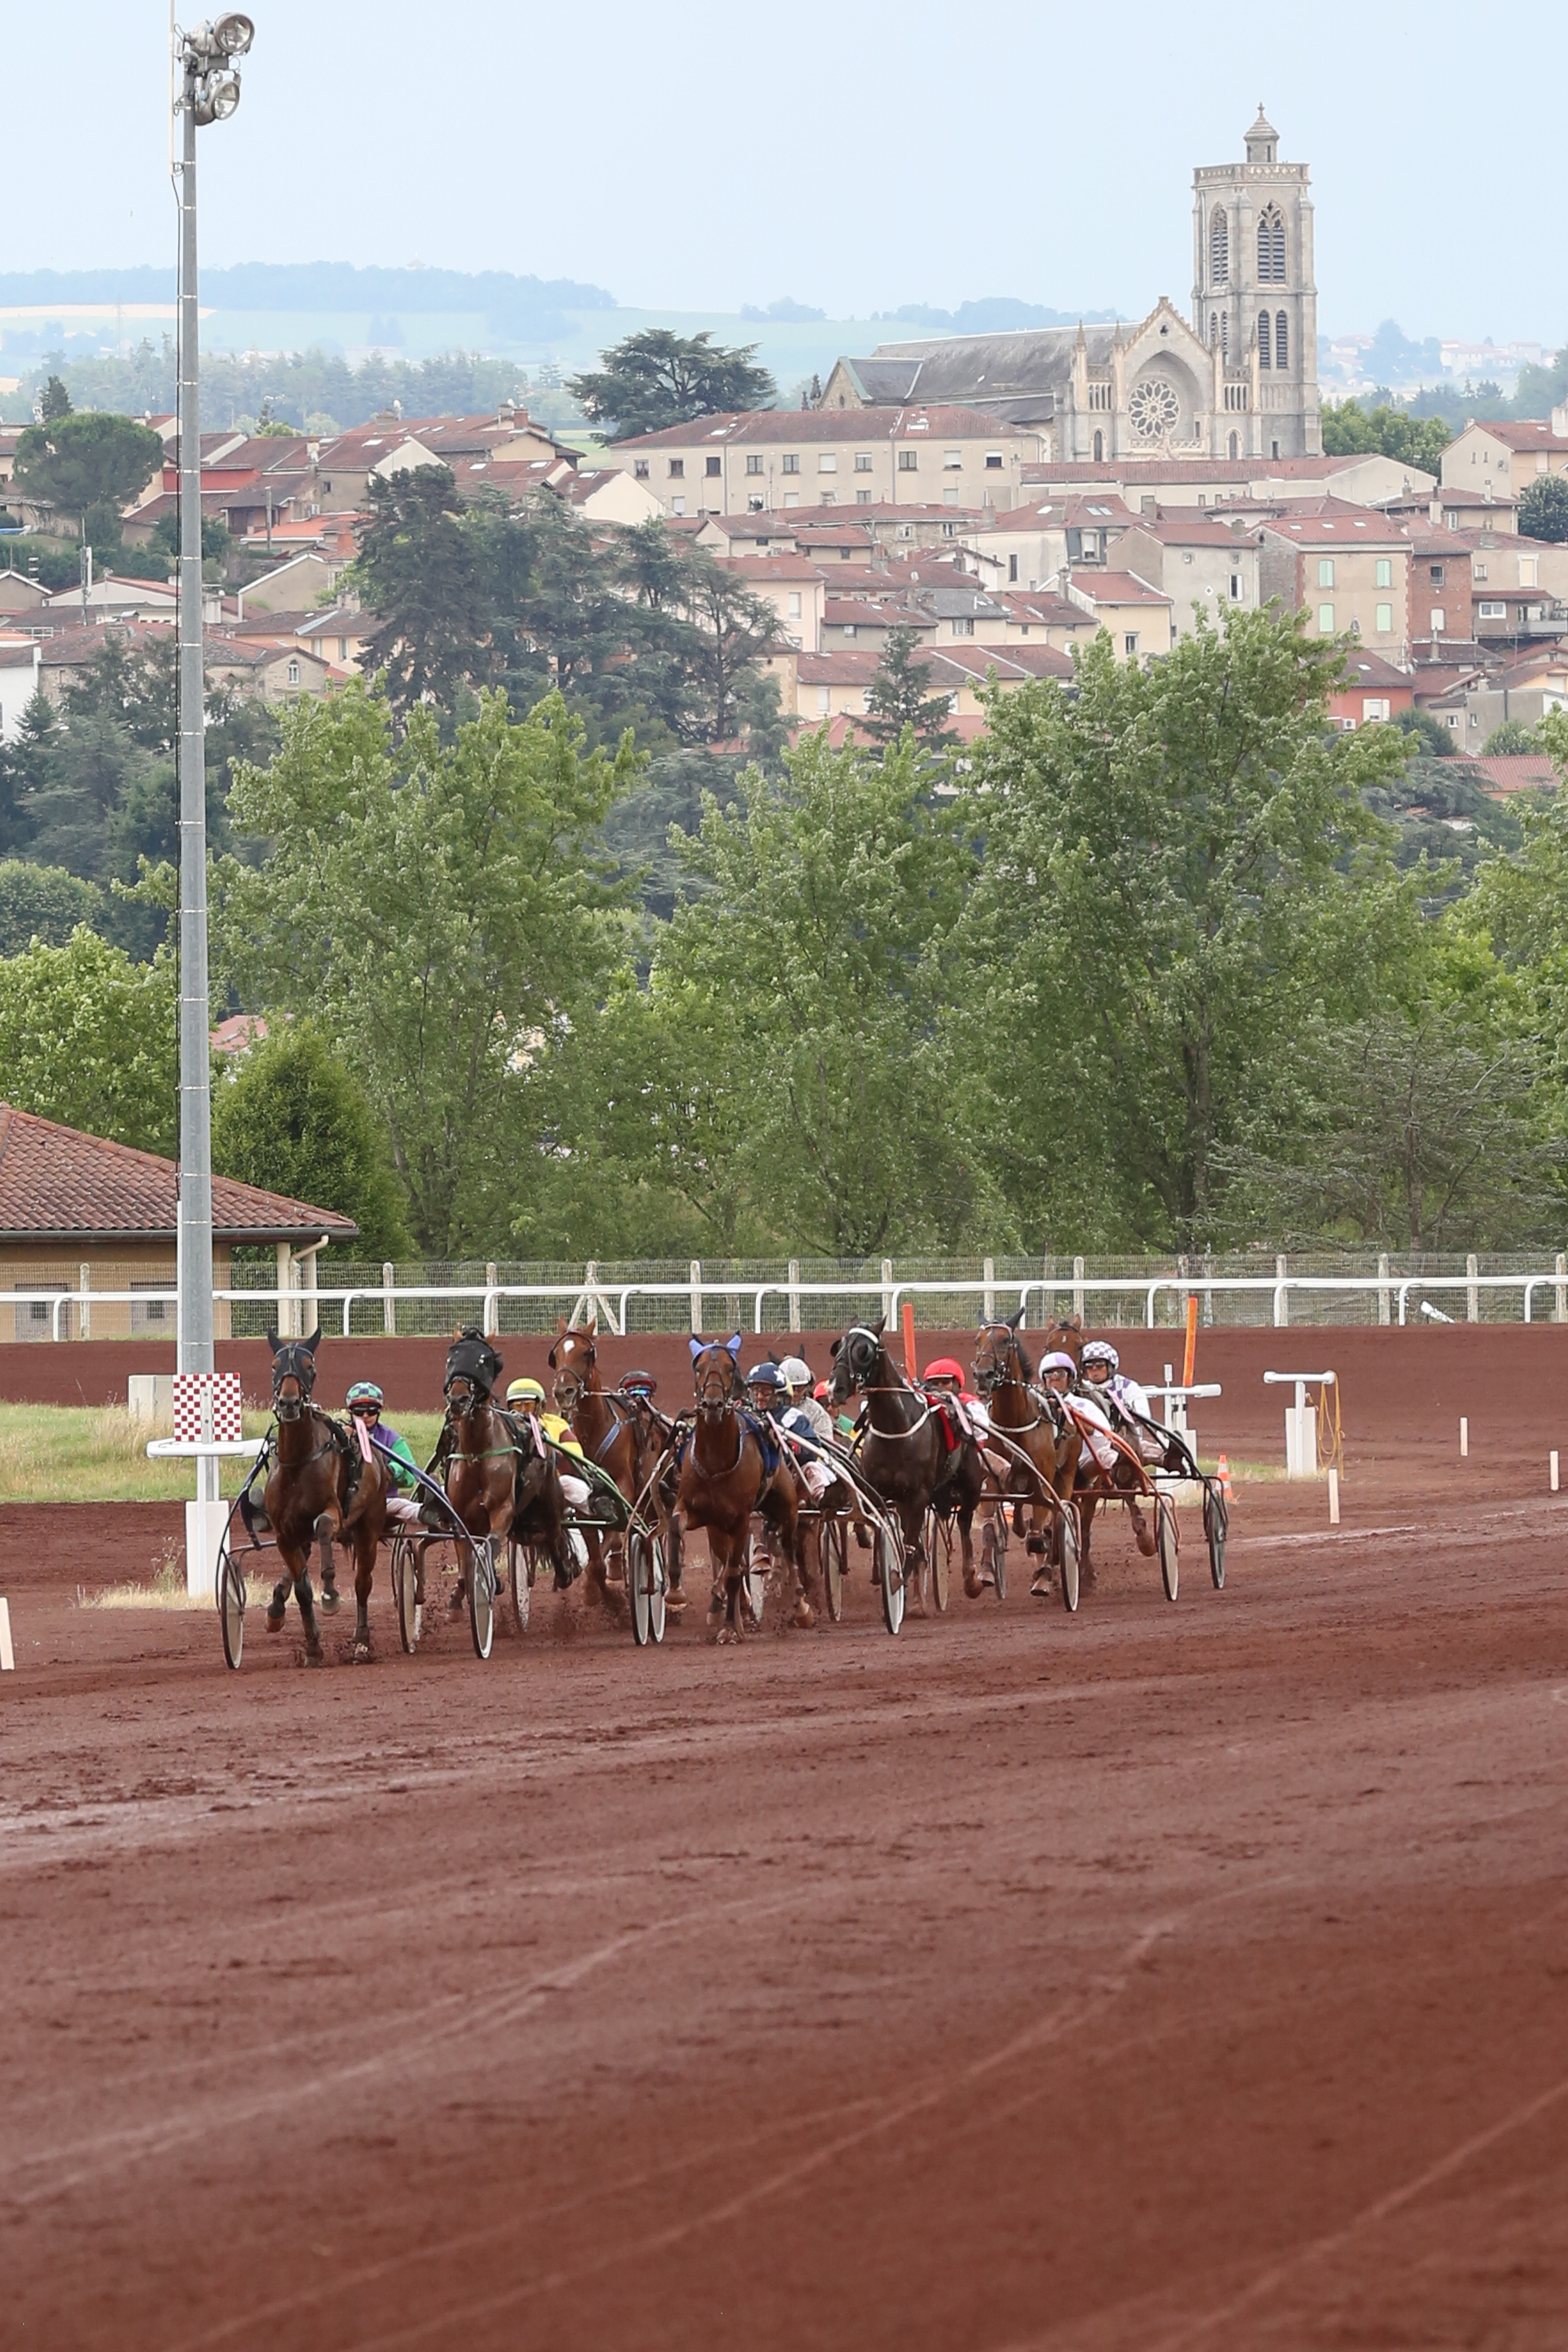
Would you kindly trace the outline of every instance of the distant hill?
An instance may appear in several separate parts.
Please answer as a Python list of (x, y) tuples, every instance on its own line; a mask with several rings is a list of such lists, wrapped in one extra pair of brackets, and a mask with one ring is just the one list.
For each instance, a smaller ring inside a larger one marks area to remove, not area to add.
[[(546, 280), (503, 271), (468, 272), (414, 265), (402, 268), (318, 262), (273, 265), (249, 263), (203, 270), (200, 286), (204, 304), (230, 310), (276, 312), (482, 312), (510, 331), (554, 332), (564, 312), (615, 308), (615, 298), (602, 288), (565, 279)], [(176, 291), (173, 269), (144, 267), (122, 269), (0, 273), (0, 307), (171, 302)]]
[(963, 303), (956, 311), (918, 304), (906, 304), (894, 311), (873, 314), (873, 322), (906, 324), (962, 334), (995, 333), (1024, 329), (1073, 327), (1080, 323), (1113, 323), (1122, 314), (1108, 310), (1065, 312), (1013, 298), (995, 297)]

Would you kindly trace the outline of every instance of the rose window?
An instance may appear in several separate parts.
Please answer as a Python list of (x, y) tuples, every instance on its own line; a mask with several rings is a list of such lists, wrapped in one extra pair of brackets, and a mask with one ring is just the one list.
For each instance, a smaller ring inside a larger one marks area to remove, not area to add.
[(1141, 439), (1152, 442), (1171, 435), (1178, 422), (1179, 404), (1175, 388), (1163, 378), (1150, 376), (1143, 379), (1134, 386), (1130, 396), (1129, 411), (1134, 430)]

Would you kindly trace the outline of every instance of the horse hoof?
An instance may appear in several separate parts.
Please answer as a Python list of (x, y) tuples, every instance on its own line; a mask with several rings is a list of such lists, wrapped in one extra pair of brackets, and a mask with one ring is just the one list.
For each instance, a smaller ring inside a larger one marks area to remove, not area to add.
[(307, 1637), (303, 1655), (305, 1664), (308, 1665), (320, 1665), (324, 1661), (324, 1648), (319, 1637), (312, 1638)]
[(666, 1613), (679, 1616), (685, 1611), (688, 1601), (688, 1597), (681, 1588), (675, 1587), (668, 1591), (665, 1601)]
[(454, 1615), (461, 1614), (466, 1604), (465, 1591), (460, 1584), (454, 1591), (449, 1598), (448, 1606), (450, 1613)]
[(335, 1589), (324, 1586), (319, 1597), (319, 1605), (321, 1611), (328, 1614), (335, 1613), (340, 1606), (340, 1597)]
[(802, 1598), (798, 1600), (792, 1619), (793, 1625), (800, 1630), (808, 1630), (814, 1626), (816, 1620), (816, 1613), (809, 1602)]
[(1145, 1526), (1134, 1528), (1138, 1550), (1143, 1557), (1149, 1558), (1155, 1556), (1157, 1547), (1155, 1533)]
[(964, 1576), (964, 1590), (967, 1597), (973, 1598), (981, 1597), (985, 1589), (985, 1581), (978, 1574), (967, 1571)]
[(372, 1654), (371, 1638), (367, 1635), (355, 1637), (352, 1654), (354, 1663), (368, 1663), (371, 1661)]
[(265, 1621), (267, 1632), (270, 1634), (277, 1634), (282, 1631), (285, 1622), (285, 1614), (281, 1610), (275, 1613), (269, 1609)]
[(1031, 1597), (1045, 1599), (1051, 1597), (1054, 1588), (1054, 1580), (1049, 1570), (1040, 1570), (1032, 1580), (1030, 1588)]

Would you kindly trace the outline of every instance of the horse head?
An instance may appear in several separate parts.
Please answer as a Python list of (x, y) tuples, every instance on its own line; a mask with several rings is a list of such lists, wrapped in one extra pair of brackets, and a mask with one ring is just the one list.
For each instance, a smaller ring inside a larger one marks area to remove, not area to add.
[(472, 1328), (459, 1331), (447, 1353), (444, 1391), (449, 1414), (456, 1421), (464, 1420), (488, 1404), (494, 1386), (504, 1369), (503, 1360), (484, 1333)]
[(552, 1391), (559, 1411), (570, 1418), (586, 1391), (596, 1384), (596, 1317), (591, 1314), (586, 1325), (569, 1327), (564, 1317), (558, 1318), (558, 1334), (548, 1359), (550, 1367), (558, 1371)]
[(883, 1337), (886, 1318), (880, 1318), (874, 1327), (854, 1326), (832, 1343), (833, 1370), (830, 1381), (830, 1403), (842, 1405), (852, 1394), (873, 1385), (879, 1366), (886, 1365)]
[(266, 1335), (273, 1355), (272, 1391), (275, 1414), (279, 1422), (297, 1422), (308, 1405), (316, 1374), (315, 1353), (322, 1337), (319, 1327), (306, 1340), (280, 1340), (276, 1331), (268, 1329)]
[(695, 1336), (688, 1340), (693, 1366), (695, 1397), (699, 1412), (711, 1417), (724, 1413), (735, 1401), (741, 1389), (738, 1362), (741, 1342), (738, 1331), (727, 1341), (710, 1342)]
[(1069, 1353), (1081, 1367), (1084, 1338), (1083, 1322), (1081, 1315), (1074, 1313), (1052, 1323), (1044, 1335), (1042, 1351), (1047, 1354), (1057, 1351)]

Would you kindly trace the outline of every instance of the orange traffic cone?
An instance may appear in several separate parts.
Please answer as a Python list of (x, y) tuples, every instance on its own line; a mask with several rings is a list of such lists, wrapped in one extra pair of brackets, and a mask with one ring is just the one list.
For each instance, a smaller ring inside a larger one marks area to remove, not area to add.
[(1233, 1499), (1233, 1489), (1228, 1457), (1222, 1453), (1218, 1458), (1217, 1473), (1218, 1482), (1222, 1492), (1228, 1499)]

